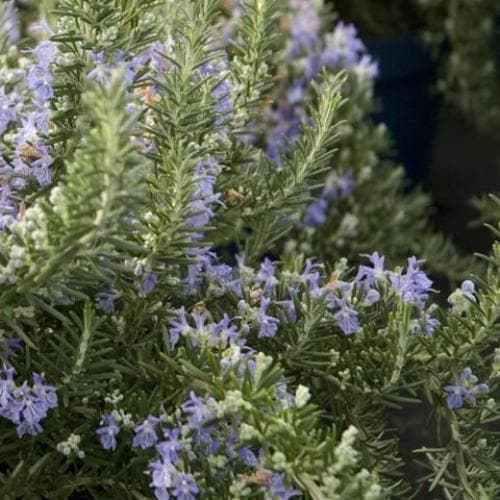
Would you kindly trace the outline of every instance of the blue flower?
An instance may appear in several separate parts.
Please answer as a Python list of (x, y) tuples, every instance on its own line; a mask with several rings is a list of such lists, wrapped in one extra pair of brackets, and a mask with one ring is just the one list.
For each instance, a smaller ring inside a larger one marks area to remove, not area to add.
[(191, 474), (183, 473), (178, 473), (175, 479), (175, 486), (173, 491), (173, 495), (179, 500), (194, 500), (199, 492), (199, 489), (194, 478)]
[(275, 265), (269, 258), (265, 258), (261, 265), (256, 277), (256, 281), (262, 286), (265, 292), (273, 292), (278, 282), (277, 278), (275, 276)]
[(141, 279), (137, 284), (137, 286), (140, 296), (144, 297), (148, 295), (153, 291), (156, 286), (158, 282), (158, 278), (157, 274), (151, 271), (144, 271), (142, 275)]
[(172, 463), (160, 459), (149, 463), (149, 470), (151, 474), (152, 480), (150, 484), (155, 490), (155, 495), (158, 500), (168, 500), (169, 498), (168, 489), (172, 487), (174, 478), (178, 473)]
[(183, 306), (179, 309), (178, 309), (176, 318), (172, 319), (170, 322), (170, 326), (169, 330), (171, 346), (174, 347), (178, 342), (180, 336), (185, 336), (192, 330), (187, 321), (185, 307)]
[(312, 227), (320, 225), (324, 223), (327, 218), (327, 214), (328, 204), (325, 199), (318, 199), (309, 204), (307, 208), (302, 222), (305, 227)]
[(271, 477), (267, 483), (267, 486), (274, 498), (282, 500), (289, 500), (289, 499), (300, 495), (300, 492), (296, 489), (285, 485), (285, 473), (274, 473)]
[(231, 319), (225, 312), (223, 318), (223, 319), (217, 323), (211, 324), (210, 329), (210, 333), (213, 345), (220, 345), (224, 346), (230, 343), (234, 343), (240, 339), (240, 333), (238, 329), (235, 325), (231, 325)]
[(477, 384), (477, 378), (473, 374), (471, 368), (467, 367), (462, 370), (462, 371), (455, 384), (445, 386), (444, 389), (447, 393), (446, 401), (449, 408), (452, 409), (460, 409), (466, 401), (468, 404), (475, 405), (477, 395), (488, 394), (490, 390), (488, 385), (484, 383)]
[(278, 329), (279, 321), (277, 318), (267, 315), (267, 311), (271, 303), (270, 299), (266, 297), (262, 297), (261, 301), (260, 306), (255, 316), (255, 320), (259, 326), (258, 338), (268, 337), (274, 337)]
[(320, 59), (322, 66), (326, 66), (333, 69), (340, 65), (344, 68), (348, 69), (354, 65), (365, 51), (365, 46), (359, 38), (355, 27), (351, 24), (344, 24), (341, 20), (336, 26), (332, 33), (326, 35), (326, 43)]
[(40, 400), (47, 409), (56, 408), (58, 405), (57, 391), (56, 387), (45, 383), (43, 374), (33, 373), (33, 379), (34, 383), (32, 389), (33, 394)]
[(188, 421), (193, 429), (200, 429), (203, 424), (212, 417), (211, 413), (208, 409), (204, 401), (200, 398), (191, 390), (189, 397), (184, 404), (182, 404), (181, 408), (184, 413), (188, 415)]
[(349, 335), (358, 332), (360, 328), (357, 311), (347, 305), (347, 298), (342, 298), (335, 301), (340, 308), (334, 315), (337, 325), (343, 330), (344, 334)]
[(21, 423), (17, 428), (19, 436), (21, 436), (26, 432), (34, 435), (42, 431), (39, 422), (46, 417), (48, 408), (44, 401), (34, 395), (32, 391), (28, 386), (27, 382), (25, 381), (20, 388), (15, 390), (14, 394), (20, 405), (19, 407), (22, 417)]
[(145, 449), (152, 447), (158, 440), (158, 436), (155, 429), (156, 426), (160, 420), (159, 418), (149, 415), (142, 423), (136, 426), (134, 430), (135, 434), (133, 441), (133, 447), (139, 447)]
[(115, 450), (117, 446), (117, 442), (116, 437), (120, 432), (120, 428), (118, 425), (114, 416), (110, 414), (105, 414), (102, 418), (100, 424), (101, 425), (96, 432), (99, 437), (101, 444), (105, 450)]
[(423, 310), (423, 308), (431, 290), (432, 282), (422, 270), (418, 266), (419, 261), (414, 257), (408, 258), (408, 267), (406, 273), (390, 273), (390, 280), (393, 288), (396, 292), (404, 301), (414, 305)]
[(175, 464), (179, 461), (179, 453), (182, 449), (182, 444), (180, 440), (181, 434), (180, 429), (163, 429), (165, 439), (158, 444), (157, 448), (164, 462)]
[(384, 280), (387, 274), (384, 268), (385, 257), (378, 254), (378, 252), (374, 252), (373, 254), (369, 255), (365, 255), (371, 262), (372, 266), (360, 265), (355, 279), (357, 283), (363, 282), (370, 286), (377, 283), (377, 281)]

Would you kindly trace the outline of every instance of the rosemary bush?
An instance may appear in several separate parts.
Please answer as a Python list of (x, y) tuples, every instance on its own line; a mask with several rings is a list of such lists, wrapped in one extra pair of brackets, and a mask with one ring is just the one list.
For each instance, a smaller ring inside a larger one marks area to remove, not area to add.
[[(496, 498), (500, 492), (499, 455), (494, 428), (500, 409), (495, 398), (499, 373), (500, 245), (495, 243), (484, 279), (467, 280), (449, 296), (449, 308), (434, 304), (436, 292), (413, 252), (420, 249), (437, 271), (449, 269), (451, 277), (465, 274), (452, 248), (424, 222), (426, 201), (420, 194), (403, 195), (402, 172), (377, 158), (386, 140), (385, 131), (369, 122), (372, 82), (377, 70), (350, 26), (340, 23), (323, 39), (319, 1), (246, 0), (242, 2), (142, 0), (62, 0), (42, 3), (44, 18), (29, 29), (40, 41), (20, 40), (13, 3), (2, 4), (0, 123), (2, 138), (0, 281), (2, 367), (0, 375), (0, 497), (19, 498), (243, 498), (384, 499), (434, 489), (447, 498)], [(421, 405), (424, 400), (432, 409), (431, 421), (441, 433), (438, 445), (418, 450), (429, 471), (417, 483), (406, 480), (391, 416), (402, 405)], [(343, 220), (332, 241), (344, 240), (331, 253), (310, 230), (340, 216)], [(378, 252), (359, 257), (372, 244), (388, 254), (389, 266)], [(373, 239), (363, 240), (378, 223)], [(346, 234), (349, 225), (364, 229)]]

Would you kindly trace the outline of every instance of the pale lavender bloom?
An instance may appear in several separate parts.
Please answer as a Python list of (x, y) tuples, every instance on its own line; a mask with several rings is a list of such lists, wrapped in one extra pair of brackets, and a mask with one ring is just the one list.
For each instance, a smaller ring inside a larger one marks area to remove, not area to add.
[(271, 477), (267, 484), (268, 489), (269, 489), (273, 496), (273, 498), (277, 498), (281, 500), (289, 500), (289, 499), (300, 495), (300, 493), (297, 489), (285, 485), (285, 473), (274, 473)]
[(53, 162), (53, 158), (50, 156), (48, 147), (44, 145), (39, 144), (37, 148), (40, 157), (31, 163), (31, 167), (33, 174), (37, 180), (40, 186), (44, 187), (48, 185), (52, 182), (52, 177), (50, 167)]
[(194, 180), (195, 188), (190, 206), (191, 215), (186, 220), (186, 224), (195, 229), (201, 229), (207, 226), (214, 214), (212, 207), (214, 203), (218, 202), (221, 193), (215, 193), (214, 190), (216, 180), (215, 169), (215, 164), (213, 158), (199, 163), (195, 166), (194, 173)]
[(469, 280), (465, 280), (461, 285), (461, 290), (466, 298), (472, 302), (476, 302), (476, 299), (474, 294), (475, 292), (475, 286), (473, 282)]
[(170, 321), (170, 327), (169, 329), (171, 346), (174, 347), (178, 342), (180, 336), (185, 336), (191, 331), (191, 327), (189, 325), (187, 321), (186, 315), (186, 311), (183, 305), (177, 312), (177, 316)]
[(33, 379), (34, 383), (32, 389), (33, 394), (38, 398), (47, 409), (56, 408), (58, 405), (57, 391), (56, 387), (45, 383), (44, 376), (43, 374), (33, 373)]
[(466, 402), (472, 405), (475, 405), (477, 395), (485, 394), (489, 393), (490, 389), (486, 383), (476, 384), (476, 380), (470, 367), (464, 368), (455, 384), (443, 387), (448, 394), (446, 399), (448, 407), (451, 409), (460, 409), (464, 404)]
[(148, 295), (153, 291), (157, 284), (158, 278), (157, 274), (152, 271), (144, 271), (142, 275), (141, 279), (137, 284), (137, 286), (140, 296), (144, 297)]
[(269, 157), (278, 163), (282, 162), (281, 155), (287, 145), (294, 141), (300, 134), (302, 124), (308, 120), (303, 111), (290, 105), (287, 101), (280, 103), (278, 108), (269, 112), (269, 120), (277, 124), (271, 132), (267, 141), (266, 150)]
[(375, 289), (369, 289), (366, 294), (365, 299), (366, 304), (371, 305), (375, 304), (375, 303), (379, 302), (380, 298), (380, 293)]
[(269, 258), (265, 258), (261, 265), (256, 277), (256, 281), (262, 285), (265, 292), (273, 292), (278, 282), (277, 278), (275, 276), (275, 265)]
[(46, 69), (54, 62), (55, 57), (57, 53), (57, 43), (50, 41), (42, 41), (32, 50), (38, 61), (39, 65)]
[(134, 430), (135, 434), (132, 446), (141, 448), (146, 449), (152, 447), (158, 440), (158, 436), (156, 430), (156, 425), (160, 422), (160, 418), (150, 415), (142, 422), (142, 423), (136, 426)]
[(297, 319), (297, 312), (293, 300), (283, 300), (276, 303), (281, 306), (285, 314), (287, 321), (291, 322), (295, 322)]
[(279, 321), (277, 318), (267, 315), (267, 311), (271, 303), (270, 299), (266, 297), (262, 297), (261, 301), (260, 306), (256, 314), (255, 319), (259, 327), (258, 338), (270, 337), (274, 337), (278, 329)]
[(120, 428), (117, 423), (115, 417), (111, 414), (105, 414), (102, 418), (100, 424), (101, 425), (96, 432), (100, 440), (101, 444), (105, 450), (115, 450), (117, 446), (117, 442), (116, 437), (120, 432)]
[(17, 388), (14, 381), (15, 369), (11, 366), (4, 363), (1, 371), (0, 372), (0, 415), (10, 420), (15, 423), (19, 423), (20, 417), (21, 406), (17, 401), (14, 395), (14, 392)]
[(204, 423), (212, 417), (211, 413), (208, 409), (204, 401), (200, 398), (191, 390), (189, 398), (182, 404), (181, 408), (184, 413), (188, 416), (188, 421), (192, 428), (199, 430)]
[(393, 288), (404, 301), (412, 304), (423, 310), (423, 308), (431, 290), (432, 282), (422, 270), (418, 266), (419, 261), (414, 257), (408, 258), (408, 270), (403, 274), (402, 272), (390, 274), (390, 280)]
[[(43, 430), (39, 422), (46, 417), (48, 408), (44, 402), (36, 396), (28, 386), (26, 380), (22, 385), (22, 386), (14, 391), (14, 395), (18, 404), (16, 419), (19, 424), (17, 427), (17, 432), (20, 438), (25, 434), (35, 435), (40, 433)], [(21, 415), (21, 419), (19, 419), (19, 412)]]
[(27, 77), (27, 87), (34, 92), (35, 97), (38, 102), (45, 102), (52, 98), (54, 94), (52, 83), (53, 81), (52, 76), (48, 68), (40, 64), (30, 66)]
[(157, 448), (164, 462), (168, 463), (175, 464), (179, 461), (179, 453), (182, 449), (182, 444), (180, 440), (181, 436), (181, 432), (180, 429), (163, 429), (165, 439), (158, 444)]
[(355, 280), (357, 282), (363, 282), (369, 286), (373, 285), (377, 283), (377, 281), (385, 280), (386, 274), (387, 274), (384, 267), (385, 257), (378, 254), (378, 252), (374, 252), (373, 254), (369, 255), (364, 255), (366, 258), (367, 256), (373, 266), (360, 265)]
[(97, 295), (97, 302), (96, 307), (102, 311), (107, 314), (112, 314), (115, 309), (115, 302), (118, 297), (115, 293), (111, 292), (99, 292)]
[(320, 44), (320, 39), (321, 21), (315, 7), (311, 2), (302, 0), (293, 0), (291, 6), (294, 10), (290, 20), (290, 37), (288, 51), (289, 58), (296, 58), (302, 55), (307, 56), (317, 51)]
[(349, 306), (348, 306), (346, 297), (340, 299), (336, 299), (337, 305), (341, 307), (334, 315), (337, 324), (342, 330), (344, 334), (349, 335), (357, 332), (360, 330), (360, 326), (357, 311)]
[(287, 99), (289, 103), (293, 104), (297, 104), (303, 101), (305, 94), (306, 88), (305, 90), (306, 83), (304, 78), (300, 78), (294, 80), (290, 86), (287, 91)]
[(312, 227), (317, 226), (322, 224), (326, 221), (327, 217), (327, 213), (328, 205), (327, 201), (323, 199), (319, 199), (314, 201), (307, 207), (305, 215), (303, 219), (302, 224), (306, 227)]
[(367, 54), (363, 54), (359, 60), (353, 67), (353, 71), (360, 81), (364, 82), (366, 81), (370, 82), (374, 80), (379, 74), (379, 67), (377, 62), (373, 60), (373, 58)]
[(366, 50), (364, 45), (359, 38), (355, 27), (351, 24), (344, 24), (341, 20), (337, 25), (332, 33), (326, 36), (326, 43), (320, 59), (322, 66), (326, 66), (330, 68), (334, 68), (340, 65), (347, 69), (352, 67), (360, 58)]
[(149, 470), (151, 474), (152, 480), (150, 484), (154, 489), (157, 500), (168, 500), (169, 498), (168, 489), (172, 487), (175, 478), (178, 473), (173, 464), (160, 459), (159, 460), (153, 461), (149, 463)]
[(101, 310), (108, 315), (114, 313), (115, 309), (115, 302), (119, 297), (116, 291), (113, 290), (113, 285), (111, 281), (106, 281), (103, 285), (102, 291), (98, 292), (96, 296), (96, 307)]
[(173, 492), (174, 497), (180, 500), (194, 500), (199, 492), (199, 489), (194, 478), (191, 474), (183, 473), (178, 473), (175, 479), (175, 486)]
[(235, 325), (231, 325), (232, 320), (225, 312), (223, 318), (223, 319), (217, 323), (213, 323), (210, 327), (210, 333), (213, 343), (216, 344), (226, 345), (228, 343), (234, 343), (238, 341), (240, 336), (239, 330)]

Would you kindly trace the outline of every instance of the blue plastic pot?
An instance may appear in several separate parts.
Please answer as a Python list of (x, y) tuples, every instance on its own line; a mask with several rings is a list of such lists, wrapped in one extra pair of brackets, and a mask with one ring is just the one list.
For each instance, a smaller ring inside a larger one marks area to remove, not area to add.
[(436, 64), (417, 33), (410, 33), (398, 36), (368, 39), (366, 45), (370, 53), (379, 63), (380, 74), (376, 82), (375, 93), (381, 104), (381, 111), (375, 114), (375, 120), (383, 122), (388, 126), (394, 141), (396, 150), (396, 160), (404, 165), (408, 175), (415, 182), (425, 182), (429, 172), (436, 129), (440, 100), (433, 88)]

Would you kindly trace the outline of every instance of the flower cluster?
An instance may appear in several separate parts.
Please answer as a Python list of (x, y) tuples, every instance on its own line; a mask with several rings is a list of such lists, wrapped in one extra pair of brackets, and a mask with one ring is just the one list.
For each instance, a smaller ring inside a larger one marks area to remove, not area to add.
[[(195, 499), (201, 491), (195, 478), (200, 476), (200, 464), (207, 460), (215, 475), (224, 475), (229, 479), (238, 476), (247, 477), (250, 485), (251, 474), (262, 474), (262, 480), (254, 483), (277, 498), (286, 499), (299, 494), (298, 490), (288, 485), (285, 474), (262, 467), (262, 461), (268, 447), (257, 429), (245, 422), (245, 411), (252, 410), (252, 405), (245, 401), (239, 388), (226, 391), (225, 398), (219, 401), (210, 396), (203, 397), (192, 391), (174, 415), (163, 414), (159, 417), (149, 415), (143, 420), (136, 424), (118, 410), (103, 415), (97, 434), (103, 448), (112, 451), (117, 448), (117, 438), (121, 431), (131, 429), (133, 433), (131, 446), (138, 450), (156, 450), (157, 458), (149, 462), (150, 484), (159, 500), (167, 498)], [(288, 392), (285, 382), (281, 380), (272, 398), (272, 410), (275, 414), (302, 409), (310, 398), (306, 388), (299, 386), (296, 396)], [(237, 366), (225, 363), (225, 357), (221, 357), (222, 367), (226, 372), (235, 370), (240, 383), (249, 375), (255, 384), (269, 367), (269, 359), (261, 354), (251, 354), (244, 361), (240, 360)]]
[(326, 221), (328, 212), (329, 206), (333, 201), (346, 198), (350, 196), (356, 185), (352, 170), (348, 170), (340, 176), (334, 171), (330, 174), (322, 191), (319, 197), (312, 202), (307, 208), (302, 222), (305, 227), (310, 227), (322, 224)]
[[(323, 37), (321, 35), (321, 22), (317, 7), (312, 0), (297, 0), (291, 2), (292, 12), (289, 17), (289, 37), (287, 51), (288, 63), (292, 77), (290, 84), (284, 93), (286, 97), (280, 101), (277, 107), (268, 111), (267, 119), (270, 124), (274, 124), (267, 142), (267, 153), (274, 160), (279, 162), (288, 142), (293, 141), (300, 133), (302, 125), (309, 121), (304, 106), (308, 86), (313, 79), (317, 77), (323, 68), (335, 71), (342, 69), (351, 70), (360, 81), (371, 82), (378, 74), (377, 66), (367, 53), (364, 45), (358, 37), (356, 29), (353, 25), (347, 25), (340, 21), (332, 32)], [(314, 212), (325, 212), (325, 208), (313, 207)], [(321, 197), (323, 204), (328, 202), (328, 194)]]
[(25, 380), (19, 387), (14, 380), (15, 370), (12, 366), (4, 363), (2, 370), (0, 372), (0, 416), (9, 420), (16, 425), (17, 432), (20, 438), (25, 434), (36, 435), (43, 431), (40, 423), (47, 415), (49, 410), (57, 407), (58, 403), (56, 389), (53, 385), (46, 384), (43, 376), (37, 373), (33, 373), (33, 384), (31, 388)]
[(446, 401), (449, 408), (453, 410), (462, 408), (464, 404), (475, 405), (477, 396), (488, 394), (490, 390), (488, 385), (485, 383), (478, 383), (478, 379), (472, 372), (471, 368), (467, 367), (462, 370), (455, 384), (445, 386), (445, 390), (447, 394)]

